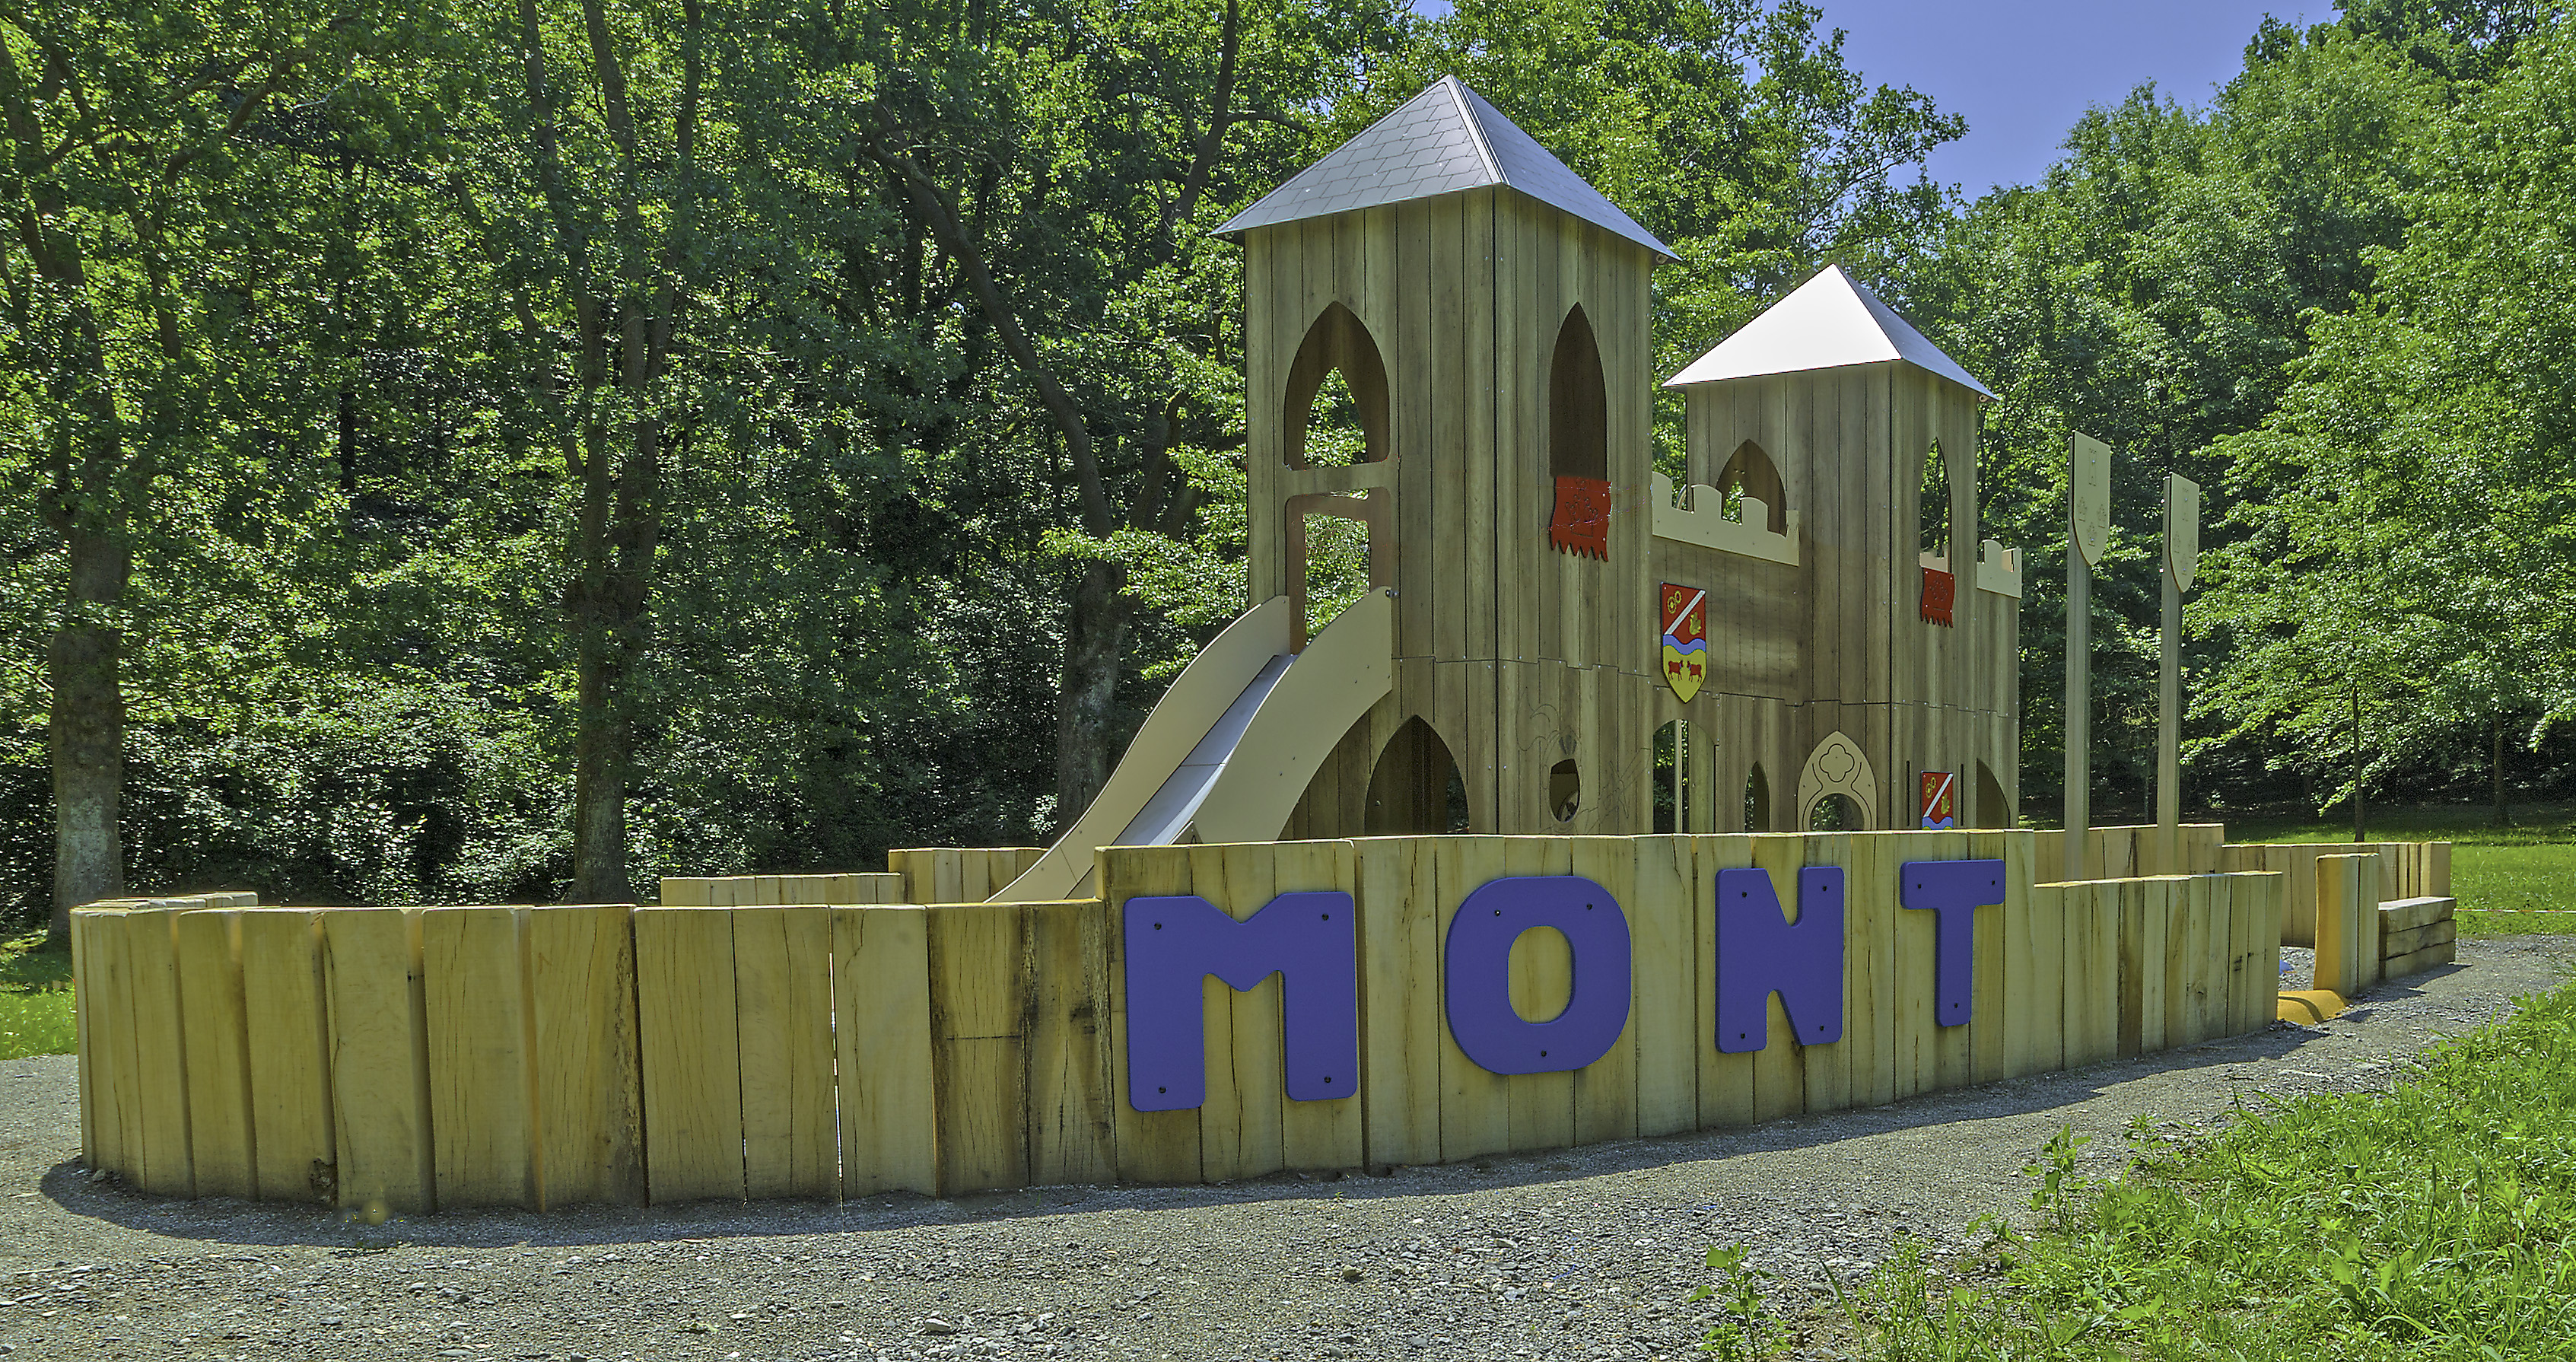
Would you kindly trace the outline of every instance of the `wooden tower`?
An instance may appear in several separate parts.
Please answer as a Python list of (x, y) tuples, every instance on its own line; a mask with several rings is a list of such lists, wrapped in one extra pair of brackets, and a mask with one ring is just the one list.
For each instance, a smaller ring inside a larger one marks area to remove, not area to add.
[[(1446, 77), (1219, 229), (1245, 248), (1250, 598), (1289, 595), (1304, 613), (1306, 527), (1320, 515), (1367, 524), (1373, 585), (1394, 593), (1395, 687), (1364, 720), (1342, 736), (1285, 830), (1290, 838), (1445, 831), (1622, 833), (1645, 830), (1652, 777), (1646, 699), (1655, 634), (1645, 511), (1652, 395), (1648, 273), (1669, 250), (1462, 83)], [(1345, 467), (1316, 466), (1304, 449), (1310, 404), (1332, 371), (1340, 370), (1366, 433), (1365, 457)], [(1608, 490), (1607, 540), (1598, 554), (1558, 547), (1560, 477)]]
[(1842, 269), (1830, 267), (1669, 381), (1687, 394), (1689, 483), (1678, 504), (1657, 490), (1656, 571), (1662, 579), (1709, 587), (1710, 692), (1693, 702), (1719, 729), (1701, 776), (1712, 788), (1718, 829), (1807, 831), (1820, 799), (1841, 794), (1844, 816), (1872, 828), (1916, 827), (1921, 773), (1955, 775), (1957, 826), (2008, 826), (2018, 803), (2017, 638), (2020, 580), (2017, 555), (1977, 536), (1977, 440), (1984, 387)]

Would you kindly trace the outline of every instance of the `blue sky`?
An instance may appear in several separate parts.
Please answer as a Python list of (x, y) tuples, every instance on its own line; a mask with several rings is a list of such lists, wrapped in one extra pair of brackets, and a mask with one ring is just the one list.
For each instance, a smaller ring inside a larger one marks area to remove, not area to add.
[[(2028, 183), (2045, 173), (2065, 132), (2089, 105), (2119, 102), (2136, 85), (2152, 79), (2162, 94), (2190, 105), (2206, 105), (2216, 87), (2240, 69), (2243, 47), (2266, 12), (2301, 25), (2335, 17), (2329, 0), (2278, 0), (2159, 0), (2155, 3), (2103, 3), (2098, 0), (1952, 0), (1817, 0), (1827, 26), (1848, 30), (1846, 58), (1870, 83), (1910, 86), (1931, 96), (1940, 109), (1965, 115), (1971, 127), (1965, 139), (1934, 154), (1929, 168), (1936, 179), (1961, 184), (1972, 198), (1994, 183)], [(1446, 12), (1445, 0), (1416, 0), (1421, 13)]]

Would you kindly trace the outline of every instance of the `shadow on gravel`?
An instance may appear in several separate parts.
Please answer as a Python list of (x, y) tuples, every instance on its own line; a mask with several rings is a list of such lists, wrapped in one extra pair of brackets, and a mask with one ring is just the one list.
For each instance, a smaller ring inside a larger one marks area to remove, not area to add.
[[(91, 1182), (74, 1161), (57, 1164), (42, 1178), (42, 1191), (65, 1212), (163, 1236), (242, 1245), (333, 1247), (354, 1255), (402, 1246), (602, 1247), (657, 1242), (876, 1232), (927, 1226), (960, 1226), (1095, 1212), (1146, 1212), (1230, 1203), (1318, 1203), (1448, 1195), (1610, 1177), (1679, 1164), (1819, 1146), (1887, 1132), (2033, 1115), (2081, 1104), (2109, 1087), (2154, 1075), (2282, 1060), (2332, 1033), (2280, 1024), (2262, 1031), (2135, 1059), (1924, 1095), (1885, 1106), (1790, 1118), (1762, 1125), (1490, 1158), (1458, 1164), (1268, 1177), (1212, 1186), (1052, 1187), (939, 1200), (908, 1194), (878, 1195), (837, 1205), (813, 1202), (700, 1203), (651, 1207), (580, 1207), (559, 1211), (463, 1210), (370, 1225), (326, 1209), (228, 1200), (170, 1201)], [(2348, 1016), (2365, 1017), (2369, 1003), (2410, 995), (2445, 969), (2377, 990)]]

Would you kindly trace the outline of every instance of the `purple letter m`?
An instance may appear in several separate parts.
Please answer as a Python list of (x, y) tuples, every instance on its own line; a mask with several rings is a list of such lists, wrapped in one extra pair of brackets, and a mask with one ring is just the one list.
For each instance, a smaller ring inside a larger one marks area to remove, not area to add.
[(1786, 920), (1768, 872), (1757, 868), (1719, 870), (1716, 887), (1716, 1042), (1721, 1053), (1757, 1052), (1767, 1047), (1768, 995), (1778, 992), (1800, 1045), (1838, 1042), (1843, 1029), (1845, 924), (1843, 868), (1811, 867), (1798, 872), (1799, 920), (1793, 925)]
[(1358, 1071), (1355, 922), (1350, 894), (1330, 891), (1282, 893), (1247, 920), (1237, 922), (1200, 896), (1136, 897), (1123, 905), (1130, 1105), (1139, 1112), (1196, 1109), (1205, 1103), (1205, 1039), (1201, 978), (1212, 974), (1239, 992), (1253, 989), (1272, 973), (1282, 974), (1283, 1060), (1286, 1094), (1300, 1101), (1355, 1096)]

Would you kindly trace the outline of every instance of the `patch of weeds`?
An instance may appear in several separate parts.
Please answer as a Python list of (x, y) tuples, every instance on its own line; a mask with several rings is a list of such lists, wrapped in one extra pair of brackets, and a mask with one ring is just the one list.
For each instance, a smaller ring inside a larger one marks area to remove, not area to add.
[(1764, 1304), (1765, 1285), (1773, 1275), (1749, 1265), (1749, 1248), (1737, 1246), (1709, 1248), (1705, 1263), (1716, 1275), (1716, 1281), (1698, 1287), (1685, 1299), (1693, 1303), (1717, 1299), (1719, 1318), (1703, 1335), (1698, 1347), (1726, 1362), (1750, 1362), (1771, 1356), (1788, 1341), (1788, 1330)]

